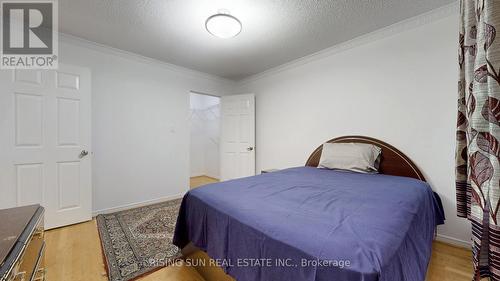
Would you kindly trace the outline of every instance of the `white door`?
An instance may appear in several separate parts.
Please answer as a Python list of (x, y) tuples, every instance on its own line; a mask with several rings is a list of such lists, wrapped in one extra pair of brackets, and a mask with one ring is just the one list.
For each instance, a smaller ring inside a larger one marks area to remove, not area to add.
[(255, 98), (253, 94), (246, 94), (244, 95), (238, 95), (221, 97), (221, 132), (220, 149), (221, 153), (220, 166), (220, 174), (221, 180), (226, 180), (255, 175)]
[(60, 65), (58, 70), (0, 70), (0, 209), (38, 203), (46, 208), (45, 223), (47, 229), (85, 221), (91, 219), (91, 173), (90, 144), (91, 121), (90, 112), (90, 71), (84, 68), (65, 65)]

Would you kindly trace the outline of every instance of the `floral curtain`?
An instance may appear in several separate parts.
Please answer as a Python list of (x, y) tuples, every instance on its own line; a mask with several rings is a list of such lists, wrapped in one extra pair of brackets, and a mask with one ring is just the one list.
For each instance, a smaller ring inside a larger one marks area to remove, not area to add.
[(460, 0), (460, 14), (459, 57), (460, 73), (458, 105), (456, 167), (457, 212), (459, 217), (466, 217), (472, 222), (473, 250), (475, 274), (473, 280), (479, 280), (484, 277), (489, 277), (493, 280), (500, 280), (500, 228), (498, 223), (500, 202), (500, 95), (500, 43), (495, 40), (496, 34), (496, 27), (500, 26), (500, 0)]

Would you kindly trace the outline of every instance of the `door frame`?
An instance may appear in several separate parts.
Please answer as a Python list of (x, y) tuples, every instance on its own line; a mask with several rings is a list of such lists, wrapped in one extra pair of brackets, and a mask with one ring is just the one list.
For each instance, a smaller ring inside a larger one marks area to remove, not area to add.
[[(189, 116), (188, 118), (188, 126), (189, 130), (188, 141), (189, 145), (188, 146), (188, 178), (187, 180), (189, 184), (189, 189), (191, 188), (190, 185), (190, 179), (192, 178), (191, 171), (192, 164), (191, 161), (191, 142), (192, 144), (191, 131), (192, 127), (191, 126), (191, 121)], [(188, 93), (188, 112), (192, 111), (191, 110), (191, 94), (193, 94), (211, 97), (218, 98), (219, 100), (219, 104), (222, 97), (221, 95), (218, 95), (204, 92), (195, 90), (189, 90)], [(220, 177), (220, 163), (219, 165), (218, 169), (219, 171), (219, 179)], [(219, 152), (220, 150), (220, 141), (219, 143)], [(221, 121), (219, 115), (219, 122)], [(219, 138), (220, 136), (220, 131), (219, 133)], [(219, 180), (218, 177), (217, 180)], [(220, 154), (219, 157), (220, 158)]]

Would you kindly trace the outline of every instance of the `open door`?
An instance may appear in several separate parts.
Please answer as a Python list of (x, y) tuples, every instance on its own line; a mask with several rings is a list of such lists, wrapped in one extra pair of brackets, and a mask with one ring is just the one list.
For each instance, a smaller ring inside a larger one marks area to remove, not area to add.
[(255, 98), (254, 94), (246, 94), (242, 95), (225, 96), (221, 98), (221, 127), (220, 150), (221, 154), (220, 161), (220, 180), (226, 180), (255, 175)]
[(45, 219), (45, 227), (48, 229), (90, 220), (92, 203), (91, 187), (91, 160), (89, 154), (91, 150), (91, 92), (90, 69), (60, 64), (59, 70), (0, 70), (0, 188), (2, 192), (0, 199), (0, 209), (33, 204), (40, 204), (46, 208)]

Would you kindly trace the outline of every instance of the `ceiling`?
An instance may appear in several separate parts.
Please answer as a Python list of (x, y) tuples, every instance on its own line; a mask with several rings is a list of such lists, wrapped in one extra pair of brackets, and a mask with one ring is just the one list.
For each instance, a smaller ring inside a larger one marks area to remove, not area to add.
[[(250, 76), (348, 40), (450, 3), (456, 0), (60, 0), (59, 5), (59, 28), (61, 32), (113, 47), (181, 66), (230, 79), (237, 80)], [(205, 20), (220, 9), (227, 10), (243, 22), (243, 30), (237, 37), (229, 39), (219, 39), (209, 34), (205, 29)]]

